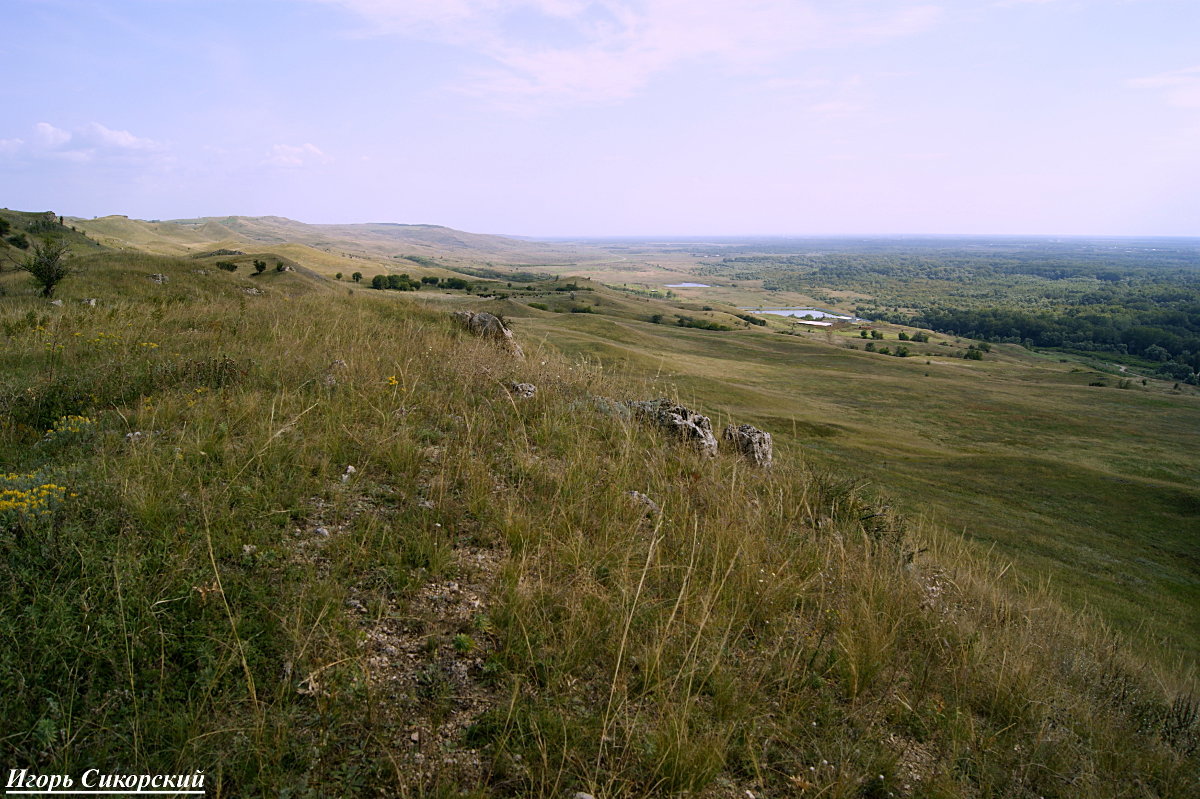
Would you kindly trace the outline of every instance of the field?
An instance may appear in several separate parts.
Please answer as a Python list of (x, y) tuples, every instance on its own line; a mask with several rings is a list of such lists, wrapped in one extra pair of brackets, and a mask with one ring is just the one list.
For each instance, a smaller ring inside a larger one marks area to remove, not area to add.
[[(1087, 355), (996, 344), (981, 362), (960, 358), (969, 341), (935, 334), (927, 344), (897, 342), (898, 335), (913, 328), (890, 324), (847, 326), (789, 337), (777, 334), (788, 325), (772, 319), (770, 328), (729, 335), (642, 324), (627, 318), (532, 317), (522, 324), (566, 352), (639, 377), (653, 376), (703, 407), (748, 416), (801, 450), (812, 464), (828, 464), (883, 486), (911, 516), (960, 532), (1012, 561), (1026, 582), (1050, 581), (1073, 606), (1090, 608), (1167, 659), (1194, 665), (1200, 652), (1200, 623), (1193, 609), (1200, 605), (1200, 449), (1200, 392), (1155, 374), (1152, 363), (1128, 368)], [(686, 279), (713, 282), (711, 260), (681, 256), (674, 247), (660, 258), (674, 266), (656, 275), (641, 273), (645, 285), (659, 287)], [(705, 302), (746, 303), (751, 289), (724, 283), (711, 289), (675, 289), (693, 308)], [(865, 352), (859, 334), (866, 327), (884, 333), (880, 345), (909, 347), (911, 355), (903, 359)], [(822, 290), (807, 294), (770, 292), (771, 305), (830, 298)], [(598, 266), (581, 272), (609, 282), (623, 274)]]
[[(563, 796), (746, 796), (1124, 796), (1135, 779), (1148, 797), (1188, 796), (1197, 786), (1195, 518), (1200, 397), (1156, 379), (1119, 388), (1120, 376), (1003, 343), (968, 361), (968, 342), (935, 334), (903, 358), (870, 352), (854, 328), (794, 335), (782, 319), (755, 326), (721, 303), (649, 300), (570, 273), (530, 281), (476, 281), (475, 290), (375, 291), (325, 272), (333, 267), (287, 249), (291, 271), (251, 269), (287, 244), (201, 258), (93, 250), (80, 240), (79, 269), (55, 291), (61, 307), (34, 295), (24, 274), (1, 274), (0, 460), (6, 481), (0, 578), (0, 623), (9, 646), (0, 655), (0, 756), (47, 773), (100, 769), (207, 774), (209, 796)], [(618, 401), (665, 395), (712, 415), (714, 426), (748, 421), (776, 435), (777, 465), (757, 470), (728, 451), (709, 459), (622, 412)], [(526, 357), (517, 360), (455, 328), (447, 310), (492, 308), (509, 318)], [(891, 348), (904, 327), (873, 325)], [(512, 393), (512, 381), (537, 385), (531, 400)], [(733, 328), (710, 331), (677, 324), (681, 318)], [(388, 271), (427, 274), (414, 261)]]

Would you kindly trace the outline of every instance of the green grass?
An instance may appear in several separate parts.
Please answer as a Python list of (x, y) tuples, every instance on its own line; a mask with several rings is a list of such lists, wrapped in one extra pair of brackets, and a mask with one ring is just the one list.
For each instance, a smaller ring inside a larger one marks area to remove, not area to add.
[[(660, 391), (675, 392), (716, 412), (759, 423), (813, 464), (826, 464), (876, 481), (908, 511), (991, 546), (1033, 584), (1044, 578), (1061, 587), (1072, 607), (1097, 609), (1105, 620), (1154, 648), (1167, 662), (1200, 660), (1200, 630), (1192, 611), (1200, 597), (1195, 530), (1200, 518), (1200, 395), (1173, 392), (1161, 381), (1124, 390), (1088, 386), (1096, 374), (1000, 345), (980, 363), (936, 355), (966, 346), (911, 345), (931, 354), (900, 359), (828, 345), (824, 336), (789, 337), (756, 330), (736, 334), (683, 330), (670, 326), (567, 317), (519, 320), (519, 328), (573, 357), (590, 359), (631, 378), (656, 380)], [(1104, 566), (1079, 554), (1095, 550)]]
[[(779, 336), (687, 330), (573, 314), (528, 316), (517, 327), (526, 359), (507, 359), (413, 297), (326, 284), (301, 274), (198, 273), (193, 260), (109, 253), (63, 284), (61, 308), (37, 299), (11, 274), (0, 302), (0, 471), (36, 474), (70, 491), (47, 518), (4, 522), (0, 563), (0, 764), (75, 774), (89, 767), (140, 773), (205, 771), (209, 796), (559, 796), (579, 789), (600, 796), (704, 795), (1121, 797), (1136, 779), (1146, 796), (1186, 796), (1197, 788), (1197, 727), (1188, 674), (1170, 671), (951, 533), (902, 518), (874, 489), (794, 443), (770, 418), (782, 412), (826, 444), (865, 451), (874, 407), (911, 387), (906, 365)], [(597, 404), (594, 397), (647, 398), (674, 386), (677, 397), (719, 417), (762, 422), (782, 438), (776, 467), (765, 473), (726, 453), (712, 460)], [(797, 415), (778, 399), (797, 357), (823, 381), (856, 364), (864, 370), (862, 410), (837, 414), (818, 404)], [(605, 343), (625, 365), (587, 365), (555, 351), (592, 346), (618, 327), (629, 340)], [(916, 422), (898, 426), (906, 452), (931, 453)], [(710, 372), (735, 362), (745, 388), (715, 387)], [(510, 380), (537, 384), (533, 400), (511, 395)], [(680, 361), (654, 358), (657, 345), (689, 353)], [(658, 514), (628, 492), (647, 494), (662, 510)]]

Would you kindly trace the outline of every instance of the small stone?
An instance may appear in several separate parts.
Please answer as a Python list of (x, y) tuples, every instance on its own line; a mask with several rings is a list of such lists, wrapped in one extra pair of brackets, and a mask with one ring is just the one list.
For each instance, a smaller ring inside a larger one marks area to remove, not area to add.
[(252, 556), (257, 553), (257, 546), (250, 544), (244, 544), (242, 548), (242, 553), (248, 556)]
[(50, 303), (51, 305), (59, 307), (63, 306), (63, 301), (60, 299), (55, 299), (57, 300), (52, 300)]
[(169, 278), (164, 274), (156, 273), (149, 276), (150, 280), (157, 284), (164, 284), (168, 282)]
[(318, 526), (314, 531), (316, 535), (323, 537), (328, 537), (330, 534), (329, 530), (323, 526)]
[(512, 393), (521, 398), (531, 398), (535, 396), (537, 389), (535, 385), (528, 383), (514, 383), (509, 383), (509, 389)]
[(97, 303), (97, 298), (86, 298), (79, 301), (84, 305), (90, 307), (95, 307)]
[(636, 502), (645, 506), (648, 512), (654, 515), (662, 514), (660, 506), (646, 495), (636, 490), (633, 490), (626, 493)]
[(410, 736), (410, 741), (415, 743), (419, 742), (420, 738), (420, 732), (413, 732)]
[(135, 431), (126, 434), (125, 439), (127, 442), (132, 443), (142, 440), (146, 434), (141, 431)]

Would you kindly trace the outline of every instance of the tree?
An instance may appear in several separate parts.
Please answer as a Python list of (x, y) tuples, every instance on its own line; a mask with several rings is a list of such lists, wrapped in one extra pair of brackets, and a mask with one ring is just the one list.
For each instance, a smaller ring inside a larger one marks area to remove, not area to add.
[(354, 282), (358, 283), (362, 281), (363, 276), (361, 272), (354, 272), (351, 277)]
[(265, 271), (267, 265), (265, 261), (255, 259), (253, 262), (254, 269), (256, 274), (260, 274)]
[(383, 275), (375, 275), (372, 280), (372, 288), (377, 289), (383, 289), (387, 288), (387, 278)]
[(338, 272), (335, 275), (335, 279), (340, 281), (341, 279), (342, 281), (343, 273), (339, 272)]
[(47, 240), (40, 243), (35, 243), (30, 254), (17, 267), (29, 273), (41, 288), (41, 297), (51, 297), (56, 286), (74, 271), (66, 261), (70, 247), (62, 241)]

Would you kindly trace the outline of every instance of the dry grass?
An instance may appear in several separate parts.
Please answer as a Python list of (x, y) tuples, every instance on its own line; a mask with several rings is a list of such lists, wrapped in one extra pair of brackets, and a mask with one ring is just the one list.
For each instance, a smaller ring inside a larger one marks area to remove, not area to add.
[[(596, 404), (592, 397), (647, 398), (658, 385), (615, 378), (525, 342), (527, 358), (511, 360), (401, 297), (313, 289), (287, 274), (253, 298), (240, 291), (242, 276), (196, 273), (182, 260), (98, 261), (70, 290), (101, 302), (53, 309), (24, 295), (0, 299), (6, 333), (0, 394), (2, 470), (51, 474), (79, 495), (44, 524), (14, 525), (1, 536), (0, 628), (11, 645), (0, 654), (0, 763), (70, 772), (96, 766), (149, 772), (204, 769), (212, 796), (490, 795), (703, 796), (1185, 796), (1197, 790), (1196, 720), (1185, 678), (1155, 672), (1115, 636), (1059, 608), (1048, 591), (1016, 591), (1004, 568), (939, 530), (914, 528), (857, 481), (813, 471), (785, 450), (769, 473), (728, 455), (711, 460)], [(41, 442), (49, 423), (74, 413), (98, 420), (86, 439)], [(539, 386), (534, 399), (517, 399), (505, 387), (514, 380)], [(166, 287), (150, 283), (142, 272), (169, 273)]]

